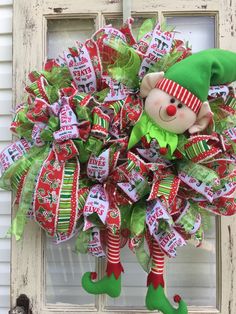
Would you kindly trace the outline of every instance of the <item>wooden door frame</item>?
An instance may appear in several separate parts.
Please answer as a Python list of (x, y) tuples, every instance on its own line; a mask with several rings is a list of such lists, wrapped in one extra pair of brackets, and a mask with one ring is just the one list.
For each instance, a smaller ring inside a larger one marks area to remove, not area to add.
[[(46, 50), (47, 18), (72, 18), (77, 16), (96, 17), (97, 26), (102, 24), (103, 14), (117, 14), (122, 12), (121, 1), (97, 1), (95, 6), (93, 0), (80, 1), (68, 0), (15, 0), (13, 6), (14, 21), (13, 26), (13, 92), (14, 104), (18, 103), (23, 99), (24, 83), (29, 72), (34, 69), (42, 68)], [(41, 229), (30, 221), (27, 226), (22, 240), (17, 242), (12, 237), (11, 260), (11, 303), (14, 307), (16, 298), (23, 293), (29, 297), (34, 314), (65, 313), (75, 314), (79, 312), (77, 307), (66, 308), (61, 311), (55, 308), (40, 308), (44, 301), (43, 295), (44, 279), (44, 258), (43, 241), (44, 237)], [(164, 0), (150, 0), (150, 4), (157, 12), (160, 19), (170, 15), (210, 15), (215, 16), (217, 23), (218, 43), (219, 47), (236, 51), (235, 34), (236, 16), (235, 18), (236, 2), (229, 0), (177, 0), (172, 2)], [(198, 308), (191, 309), (189, 314), (197, 313), (202, 314), (206, 313), (211, 314), (215, 313), (228, 314), (236, 313), (236, 273), (235, 269), (236, 263), (236, 217), (218, 219), (217, 227), (218, 233), (218, 260), (219, 264), (218, 287), (218, 307), (221, 311), (216, 311)], [(145, 13), (151, 14), (143, 0), (136, 0), (132, 14)], [(80, 307), (82, 312), (100, 311), (100, 309)], [(125, 310), (113, 312), (118, 314), (130, 312)], [(96, 6), (94, 10), (88, 10), (88, 8)], [(148, 311), (140, 311), (140, 313)]]

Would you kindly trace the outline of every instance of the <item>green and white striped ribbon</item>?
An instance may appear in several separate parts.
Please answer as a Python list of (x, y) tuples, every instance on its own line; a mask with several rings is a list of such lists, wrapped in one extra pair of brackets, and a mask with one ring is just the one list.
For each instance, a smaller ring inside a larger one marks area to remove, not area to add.
[(225, 105), (229, 106), (233, 109), (236, 110), (236, 98), (229, 95), (227, 98), (226, 103), (225, 101)]
[(201, 154), (209, 150), (210, 148), (205, 139), (201, 141), (197, 142), (186, 148), (185, 152), (186, 152), (188, 158), (191, 159), (192, 159)]
[(61, 232), (66, 233), (69, 231), (70, 222), (71, 208), (71, 199), (73, 186), (74, 174), (76, 167), (76, 163), (71, 161), (70, 161), (65, 164), (65, 165), (63, 182), (60, 196), (59, 209), (57, 225), (57, 232)]
[(167, 200), (168, 199), (172, 189), (172, 185), (175, 177), (174, 175), (169, 175), (169, 176), (161, 180), (159, 184), (158, 195), (159, 196), (163, 196), (161, 195), (167, 196)]

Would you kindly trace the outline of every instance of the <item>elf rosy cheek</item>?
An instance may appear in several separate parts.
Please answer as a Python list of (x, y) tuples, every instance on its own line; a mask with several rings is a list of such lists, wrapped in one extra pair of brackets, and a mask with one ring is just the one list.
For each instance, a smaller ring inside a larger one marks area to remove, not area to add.
[(180, 119), (184, 119), (186, 117), (185, 112), (181, 111), (180, 111), (178, 115), (178, 116)]

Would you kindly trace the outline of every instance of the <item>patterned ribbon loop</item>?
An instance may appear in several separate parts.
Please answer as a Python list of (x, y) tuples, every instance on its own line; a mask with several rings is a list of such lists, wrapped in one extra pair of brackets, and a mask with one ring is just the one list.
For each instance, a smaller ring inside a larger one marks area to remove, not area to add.
[(175, 221), (175, 225), (180, 227), (182, 229), (188, 234), (190, 235), (194, 234), (198, 231), (201, 226), (201, 214), (191, 206), (188, 200), (183, 208), (182, 212), (179, 216)]
[(143, 242), (143, 235), (141, 234), (137, 236), (133, 236), (129, 238), (128, 244), (129, 248), (133, 253), (137, 253), (137, 251), (136, 250), (141, 247), (141, 246)]
[(77, 47), (71, 48), (64, 52), (64, 56), (68, 67), (79, 92), (89, 93), (93, 93), (101, 87), (101, 63), (98, 50), (97, 44), (91, 38), (83, 44), (77, 41)]
[(148, 183), (147, 178), (149, 171), (148, 167), (145, 164), (140, 158), (133, 153), (129, 152), (127, 158), (128, 156), (128, 161), (118, 168), (116, 173), (119, 177), (118, 185), (121, 190), (134, 202), (138, 201), (143, 195), (147, 194), (149, 186)]
[(88, 244), (88, 251), (92, 256), (101, 257), (105, 257), (106, 255), (103, 249), (101, 242), (101, 233), (99, 228), (95, 227), (91, 230), (90, 238)]
[(48, 83), (44, 76), (43, 75), (39, 75), (41, 76), (30, 85), (26, 86), (25, 89), (28, 93), (34, 97), (42, 98), (43, 99), (47, 102), (49, 102), (49, 98), (48, 97), (46, 88), (48, 84)]
[(151, 192), (149, 196), (148, 201), (156, 199), (157, 197), (161, 197), (165, 199), (167, 202), (168, 206), (170, 206), (176, 198), (179, 187), (180, 181), (180, 179), (172, 174), (170, 175), (167, 174), (165, 177), (154, 180), (152, 187)]
[(95, 107), (92, 112), (93, 116), (93, 122), (91, 130), (91, 134), (96, 137), (101, 138), (106, 138), (108, 135), (109, 125), (110, 121), (110, 117), (102, 111), (103, 110), (98, 107)]
[(31, 136), (34, 143), (34, 145), (39, 147), (44, 145), (46, 143), (41, 139), (41, 135), (42, 131), (46, 129), (46, 124), (44, 123), (42, 123), (38, 122), (40, 123), (35, 123), (33, 127)]
[(56, 157), (56, 159), (59, 163), (63, 163), (73, 158), (78, 155), (78, 151), (76, 146), (72, 140), (68, 140), (61, 143), (58, 143), (54, 142), (53, 145), (53, 149), (55, 153)]
[(141, 98), (135, 95), (128, 95), (126, 98), (124, 103), (121, 109), (120, 122), (120, 124), (121, 130), (125, 129), (129, 126), (135, 125), (136, 123), (139, 119), (142, 113), (143, 109), (143, 102)]
[(126, 41), (130, 46), (132, 46), (136, 44), (136, 41), (132, 31), (132, 25), (134, 21), (134, 19), (132, 18), (128, 18), (127, 20), (120, 29), (121, 32), (125, 35)]
[(234, 115), (236, 112), (236, 97), (235, 95), (230, 93), (227, 97), (225, 103), (221, 104), (220, 106), (221, 110), (222, 110), (226, 113), (232, 115)]
[(215, 199), (214, 203), (211, 204), (211, 203), (205, 201), (199, 202), (199, 206), (212, 213), (216, 215), (230, 216), (235, 214), (236, 212), (236, 204), (235, 197), (233, 196), (223, 196), (216, 199)]
[(126, 38), (124, 34), (120, 31), (109, 25), (103, 28), (102, 28), (95, 33), (92, 37), (96, 42), (99, 50), (102, 61), (103, 61), (104, 71), (107, 71), (107, 66), (113, 63), (115, 59), (116, 55), (116, 54), (112, 48), (108, 47), (105, 43), (107, 39), (112, 37), (113, 38), (117, 40), (122, 40), (120, 41), (126, 42)]
[(75, 114), (71, 108), (71, 107), (69, 104), (69, 99), (66, 97), (62, 97), (61, 100), (61, 106), (59, 115), (60, 125), (61, 128), (66, 127), (64, 126), (78, 125), (77, 119)]
[(42, 123), (47, 123), (49, 118), (49, 106), (48, 102), (43, 99), (39, 98), (36, 97), (33, 104), (27, 113), (27, 118), (33, 123), (41, 122)]
[(47, 158), (44, 162), (42, 167), (36, 184), (33, 204), (33, 208), (35, 215), (36, 222), (37, 220), (42, 228), (46, 230), (51, 236), (55, 236), (56, 231), (55, 222), (57, 219), (57, 214), (61, 185), (63, 178), (63, 170), (64, 166), (56, 162), (54, 152), (51, 150)]
[(120, 100), (125, 99), (127, 96), (127, 90), (123, 84), (113, 79), (109, 76), (107, 75), (103, 75), (103, 81), (104, 79), (106, 84), (109, 88), (109, 91), (104, 101), (106, 102)]
[(60, 64), (54, 59), (49, 59), (45, 62), (44, 66), (44, 70), (48, 72), (50, 72), (56, 67), (60, 67)]
[[(67, 160), (67, 162), (60, 163), (58, 160), (58, 155), (61, 158), (66, 156), (68, 159), (71, 155), (71, 151), (67, 148), (72, 146), (68, 142), (66, 147), (58, 152), (58, 147), (50, 151), (40, 170), (35, 188), (33, 203), (33, 210), (35, 219), (48, 234), (55, 237), (57, 242), (65, 241), (75, 233), (77, 218), (79, 213), (78, 200), (77, 196), (79, 187), (78, 183), (79, 181), (80, 166), (77, 158)], [(59, 154), (55, 155), (55, 150)]]
[(131, 205), (131, 201), (130, 200), (126, 195), (126, 194), (121, 192), (118, 188), (114, 181), (109, 181), (104, 183), (104, 188), (108, 197), (109, 201), (109, 206), (111, 209), (114, 208), (121, 207), (119, 206)]
[(187, 185), (193, 190), (202, 195), (210, 202), (214, 201), (213, 200), (213, 191), (212, 186), (203, 182), (202, 182), (191, 176), (190, 176), (183, 172), (180, 172), (178, 176), (180, 180), (184, 182)]
[(232, 127), (234, 128), (230, 128), (225, 131), (224, 132), (227, 137), (232, 141), (235, 143), (236, 143), (236, 127)]
[(70, 106), (68, 97), (62, 97), (60, 101), (60, 109), (58, 113), (59, 117), (60, 127), (60, 129), (54, 132), (53, 135), (54, 139), (59, 143), (71, 139), (75, 139), (80, 137), (80, 135), (78, 127), (78, 123), (77, 118), (74, 112)]
[(218, 99), (220, 98), (224, 100), (225, 101), (229, 93), (229, 89), (228, 86), (224, 85), (221, 85), (217, 86), (211, 86), (208, 93), (209, 99)]
[(101, 153), (99, 156), (94, 155), (96, 154), (91, 154), (87, 166), (87, 173), (88, 177), (92, 180), (95, 180), (101, 183), (107, 180), (108, 176), (113, 170), (115, 167), (118, 160), (119, 152), (114, 152), (109, 148)]
[(167, 54), (171, 50), (173, 38), (173, 34), (168, 32), (162, 32), (158, 23), (152, 33), (152, 38), (142, 62), (139, 73), (139, 77), (142, 79), (147, 72), (153, 64), (157, 62), (162, 56)]
[(0, 174), (3, 175), (14, 163), (28, 152), (32, 146), (32, 143), (28, 141), (25, 139), (21, 139), (12, 144), (11, 144), (1, 151), (0, 156)]
[(169, 224), (167, 225), (171, 225), (173, 221), (170, 215), (162, 203), (159, 199), (155, 199), (157, 200), (149, 202), (148, 203), (146, 211), (146, 223), (149, 229), (150, 234), (153, 235), (153, 233), (158, 231), (159, 221), (162, 220), (166, 221)]
[(95, 213), (97, 214), (101, 221), (105, 224), (106, 219), (109, 207), (109, 201), (103, 186), (99, 184), (95, 185), (91, 188), (84, 207), (84, 211), (83, 212), (85, 217), (87, 217), (92, 214)]
[(155, 231), (153, 235), (155, 239), (160, 246), (162, 250), (163, 251), (170, 257), (176, 257), (176, 251), (177, 247), (181, 247), (185, 245), (186, 245), (186, 243), (184, 239), (174, 228), (170, 228), (169, 230), (163, 231)]
[(116, 234), (117, 230), (120, 230), (121, 224), (121, 218), (120, 211), (117, 205), (116, 207), (112, 208), (109, 209), (107, 215), (106, 219), (106, 223), (107, 227), (111, 230), (113, 234)]
[(75, 111), (76, 107), (76, 105), (75, 98), (78, 92), (78, 91), (74, 85), (73, 83), (71, 87), (68, 87), (60, 89), (60, 98), (65, 98), (63, 97), (67, 98), (68, 103), (71, 108)]
[(199, 163), (208, 160), (212, 158), (218, 154), (221, 153), (221, 149), (213, 145), (210, 145), (209, 142), (212, 141), (218, 142), (219, 140), (217, 137), (205, 135), (198, 135), (196, 136), (192, 136), (184, 146), (185, 151), (187, 158), (191, 160), (196, 163)]
[(153, 31), (150, 31), (148, 32), (141, 38), (140, 39), (137, 43), (137, 44), (134, 45), (135, 50), (136, 48), (137, 53), (139, 53), (143, 59), (145, 57), (151, 40), (152, 40), (152, 37)]

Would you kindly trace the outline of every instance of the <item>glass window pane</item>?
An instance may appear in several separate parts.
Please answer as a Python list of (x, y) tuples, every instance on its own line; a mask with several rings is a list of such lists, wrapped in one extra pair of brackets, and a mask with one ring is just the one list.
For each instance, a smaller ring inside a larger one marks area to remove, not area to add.
[(86, 19), (63, 19), (49, 20), (47, 25), (48, 29), (47, 36), (47, 58), (54, 58), (58, 56), (62, 51), (68, 47), (73, 47), (75, 40), (84, 41), (92, 36), (91, 35), (95, 32), (95, 20), (91, 18)]
[[(81, 286), (81, 278), (83, 273), (87, 271), (95, 271), (95, 260), (93, 257), (86, 255), (77, 255), (74, 251), (74, 239), (56, 246), (51, 240), (47, 238), (45, 246), (46, 246), (46, 303), (55, 304), (64, 303), (84, 305), (85, 304), (95, 305), (95, 297), (86, 293)], [(48, 20), (47, 47), (47, 58), (55, 58), (64, 50), (68, 47), (73, 47), (75, 40), (84, 41), (95, 32), (95, 21), (91, 18), (86, 19), (74, 19)]]
[(84, 273), (88, 271), (95, 271), (95, 259), (87, 254), (77, 254), (74, 252), (75, 240), (73, 239), (58, 245), (54, 244), (51, 239), (47, 239), (46, 244), (46, 304), (60, 304), (65, 303), (78, 305), (83, 305), (87, 304), (91, 305), (95, 305), (95, 297), (85, 292), (81, 285), (81, 278)]
[[(132, 31), (135, 38), (137, 38), (138, 32), (139, 29), (143, 22), (148, 18), (157, 18), (157, 15), (155, 14), (147, 16), (132, 16), (134, 17), (134, 21), (132, 25)], [(108, 17), (110, 18), (105, 18), (105, 22), (108, 26), (108, 24), (112, 24), (112, 26), (119, 29), (123, 24), (123, 18), (121, 17)]]
[(121, 294), (119, 298), (107, 298), (107, 305), (109, 308), (124, 307), (127, 309), (130, 308), (136, 309), (144, 307), (145, 297), (147, 291), (146, 282), (147, 278), (147, 274), (143, 271), (137, 260), (136, 256), (129, 250), (126, 245), (121, 251), (121, 261), (124, 268), (124, 272), (122, 275), (122, 287)]
[(167, 24), (175, 26), (176, 36), (175, 34), (175, 38), (187, 40), (191, 45), (194, 53), (195, 52), (215, 47), (215, 18), (211, 16), (193, 16), (195, 17), (187, 16), (173, 16), (169, 17), (166, 17)]
[[(216, 306), (216, 244), (215, 223), (215, 219), (212, 219), (212, 223), (211, 232), (207, 234), (205, 239), (201, 248), (198, 249), (190, 245), (179, 249), (177, 258), (172, 260), (170, 258), (167, 265), (167, 281), (168, 293), (170, 297), (177, 293), (181, 295), (186, 300), (189, 305), (204, 306)], [(208, 16), (173, 16), (166, 18), (167, 24), (176, 26), (176, 38), (188, 40), (192, 47), (193, 52), (213, 48), (215, 47), (215, 18)]]
[[(216, 307), (216, 247), (215, 220), (213, 217), (211, 224), (211, 230), (206, 233), (203, 244), (199, 249), (189, 242), (187, 246), (177, 249), (177, 257), (172, 259), (166, 257), (166, 281), (167, 293), (171, 301), (174, 295), (178, 294), (186, 301), (189, 306), (207, 306)], [(107, 298), (107, 307), (112, 308), (122, 307), (129, 308), (142, 308), (144, 305), (147, 289), (146, 284), (147, 275), (142, 269), (133, 253), (126, 247), (122, 249), (121, 260), (124, 267), (124, 273), (122, 277), (123, 282), (121, 296), (115, 299)]]
[(170, 300), (176, 293), (182, 296), (189, 306), (209, 306), (216, 307), (216, 244), (215, 223), (215, 219), (212, 219), (212, 223), (211, 230), (205, 234), (205, 238), (201, 247), (197, 249), (193, 244), (189, 244), (185, 247), (179, 248), (177, 257), (173, 259), (168, 259), (166, 270), (167, 277), (166, 280), (166, 286)]

